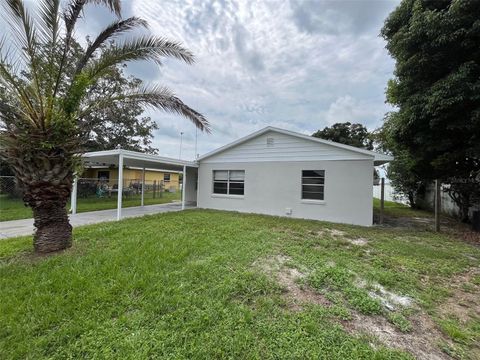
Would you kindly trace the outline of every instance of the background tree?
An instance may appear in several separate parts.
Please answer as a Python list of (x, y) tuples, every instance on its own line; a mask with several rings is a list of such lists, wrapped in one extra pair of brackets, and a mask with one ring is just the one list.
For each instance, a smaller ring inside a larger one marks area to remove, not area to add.
[(387, 176), (391, 184), (394, 188), (397, 194), (401, 195), (408, 199), (409, 205), (413, 208), (418, 208), (417, 199), (425, 193), (425, 182), (414, 173), (413, 169), (415, 166), (415, 159), (411, 157), (409, 152), (396, 142), (393, 139), (389, 125), (394, 122), (391, 118), (397, 115), (397, 113), (390, 113), (386, 115), (383, 127), (376, 132), (376, 140), (381, 150), (395, 155), (394, 160), (390, 162), (386, 168), (387, 172)]
[[(358, 123), (353, 124), (349, 122), (343, 123), (335, 123), (330, 127), (326, 127), (322, 130), (319, 130), (312, 134), (313, 137), (321, 138), (324, 139), (369, 150), (373, 150), (375, 135), (372, 133), (368, 132), (367, 128), (363, 125)], [(380, 177), (378, 171), (374, 168), (373, 174), (374, 180), (378, 181), (379, 177)]]
[[(0, 83), (10, 95), (0, 101), (0, 157), (8, 162), (23, 189), (25, 203), (32, 207), (36, 231), (34, 237), (34, 247), (37, 252), (49, 252), (71, 247), (72, 233), (65, 206), (71, 191), (73, 175), (81, 160), (79, 156), (85, 148), (90, 132), (89, 116), (112, 103), (137, 104), (145, 105), (182, 115), (192, 121), (201, 130), (209, 130), (208, 122), (203, 116), (186, 105), (166, 88), (157, 86), (133, 88), (124, 93), (112, 93), (107, 96), (91, 98), (87, 95), (92, 88), (110, 74), (114, 66), (135, 60), (153, 60), (159, 65), (164, 57), (174, 57), (189, 64), (193, 63), (193, 54), (178, 43), (154, 36), (128, 37), (108, 48), (102, 47), (111, 40), (140, 27), (147, 27), (146, 21), (135, 17), (120, 19), (120, 2), (116, 0), (71, 0), (65, 3), (65, 8), (61, 11), (60, 0), (42, 0), (37, 3), (37, 14), (32, 16), (22, 0), (3, 0), (5, 13), (12, 32), (8, 42), (14, 47), (7, 47), (7, 42), (2, 41), (0, 45)], [(76, 25), (87, 3), (105, 6), (119, 17), (97, 35), (91, 43), (87, 45), (80, 60), (75, 60), (74, 71), (67, 71), (73, 44)]]
[[(158, 153), (158, 151), (152, 144), (153, 132), (158, 129), (158, 125), (149, 116), (142, 116), (144, 109), (139, 103), (133, 102), (129, 103), (121, 102), (113, 102), (107, 106), (89, 114), (83, 120), (90, 129), (87, 140), (84, 146), (86, 150), (91, 151), (109, 150), (114, 149), (119, 146), (123, 149), (151, 153)], [(112, 72), (99, 81), (87, 95), (93, 100), (95, 98), (100, 99), (105, 96), (111, 96), (112, 94), (127, 93), (132, 90), (141, 86), (142, 80), (132, 76), (125, 76), (122, 67), (115, 67)]]
[(312, 136), (337, 142), (344, 144), (362, 148), (369, 150), (373, 150), (373, 138), (364, 125), (357, 123), (344, 122), (346, 123), (336, 123), (330, 127), (326, 127), (322, 130), (316, 131)]
[(399, 109), (387, 118), (386, 125), (389, 145), (395, 157), (408, 160), (409, 165), (403, 168), (403, 176), (430, 181), (437, 178), (448, 185), (448, 192), (459, 207), (463, 221), (468, 220), (468, 210), (480, 191), (480, 187), (476, 180), (480, 167), (480, 48), (479, 44), (480, 2), (467, 0), (445, 1), (417, 0), (404, 0), (388, 17), (381, 33), (387, 43), (387, 49), (396, 62), (394, 77), (388, 84), (387, 101)]

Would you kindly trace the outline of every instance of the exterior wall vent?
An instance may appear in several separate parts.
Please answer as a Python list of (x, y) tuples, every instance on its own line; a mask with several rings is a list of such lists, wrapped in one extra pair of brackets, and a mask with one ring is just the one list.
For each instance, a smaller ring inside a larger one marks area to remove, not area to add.
[(266, 141), (267, 145), (267, 147), (273, 147), (275, 142), (274, 143), (274, 138), (272, 137), (267, 137)]

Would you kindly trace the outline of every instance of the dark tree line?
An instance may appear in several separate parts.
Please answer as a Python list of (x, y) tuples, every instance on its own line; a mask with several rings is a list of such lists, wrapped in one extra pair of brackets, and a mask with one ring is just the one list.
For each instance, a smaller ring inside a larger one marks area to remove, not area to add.
[(394, 74), (387, 87), (387, 102), (399, 109), (387, 114), (381, 133), (382, 145), (394, 155), (395, 159), (390, 166), (389, 176), (395, 187), (407, 195), (413, 205), (426, 184), (437, 178), (446, 185), (446, 190), (459, 207), (463, 221), (468, 221), (468, 210), (480, 197), (480, 0), (404, 0), (385, 21), (381, 34), (387, 42), (387, 49), (396, 62)]

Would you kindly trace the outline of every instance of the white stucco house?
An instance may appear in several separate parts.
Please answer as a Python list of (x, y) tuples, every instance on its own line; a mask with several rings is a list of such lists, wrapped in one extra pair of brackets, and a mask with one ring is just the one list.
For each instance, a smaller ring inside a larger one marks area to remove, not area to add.
[[(373, 225), (373, 167), (393, 160), (390, 156), (273, 127), (267, 127), (204, 155), (193, 162), (131, 152), (119, 149), (105, 152), (88, 153), (83, 156), (87, 162), (117, 165), (120, 169), (126, 166), (175, 170), (183, 172), (182, 207), (188, 204), (202, 208), (234, 211), (319, 220), (367, 226)], [(121, 216), (122, 198), (118, 195), (118, 220)], [(119, 184), (122, 177), (122, 171), (119, 171)]]
[(285, 130), (272, 127), (267, 127), (198, 158), (198, 183), (197, 206), (201, 208), (209, 208), (320, 220), (368, 226), (372, 225), (373, 207), (372, 201), (373, 167), (393, 160), (390, 156)]

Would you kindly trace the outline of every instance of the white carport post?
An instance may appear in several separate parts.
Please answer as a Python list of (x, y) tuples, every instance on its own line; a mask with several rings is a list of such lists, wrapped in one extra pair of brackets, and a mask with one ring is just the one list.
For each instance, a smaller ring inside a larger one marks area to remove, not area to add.
[(145, 168), (143, 168), (142, 171), (142, 180), (141, 197), (141, 205), (143, 208), (144, 204), (144, 196), (145, 180)]
[(182, 186), (182, 210), (186, 209), (185, 208), (185, 194), (186, 176), (186, 167), (184, 164), (183, 169)]
[(71, 214), (76, 214), (77, 208), (77, 198), (78, 182), (78, 178), (76, 174), (75, 173), (73, 184), (71, 196)]
[(121, 151), (120, 151), (119, 155), (118, 166), (118, 185), (117, 190), (118, 188), (117, 201), (117, 221), (121, 219), (122, 205), (123, 185), (123, 155)]

